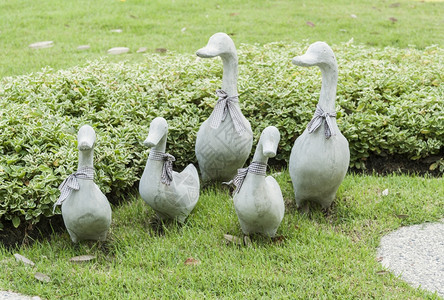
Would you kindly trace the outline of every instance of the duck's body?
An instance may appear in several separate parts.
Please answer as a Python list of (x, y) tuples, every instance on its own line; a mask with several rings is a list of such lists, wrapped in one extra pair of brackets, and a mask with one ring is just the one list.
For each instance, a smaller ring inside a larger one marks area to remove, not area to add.
[(63, 204), (61, 209), (64, 222), (72, 241), (76, 243), (81, 240), (97, 240), (102, 241), (106, 240), (107, 235), (111, 222), (111, 208), (105, 195), (104, 195), (93, 181), (84, 179), (77, 179), (80, 187), (79, 191), (74, 191)]
[(79, 130), (78, 138), (79, 150), (79, 158), (78, 171), (68, 178), (66, 184), (69, 185), (76, 185), (71, 180), (77, 182), (79, 190), (66, 188), (62, 189), (62, 196), (65, 191), (68, 191), (69, 195), (60, 201), (62, 214), (64, 223), (73, 242), (77, 242), (83, 240), (94, 240), (105, 241), (106, 237), (111, 224), (111, 216), (112, 214), (111, 207), (106, 197), (100, 190), (93, 180), (93, 148), (95, 140), (95, 132), (90, 126), (86, 125)]
[[(240, 109), (237, 97), (237, 74), (238, 60), (236, 50), (233, 42), (229, 36), (223, 33), (217, 33), (210, 38), (207, 46), (197, 51), (197, 56), (205, 58), (220, 56), (223, 62), (223, 67), (222, 90), (217, 91), (219, 99), (213, 112), (209, 119), (203, 122), (197, 134), (195, 149), (196, 157), (198, 161), (203, 181), (227, 181), (234, 177), (238, 168), (242, 167), (247, 159), (251, 151), (253, 136), (250, 123), (243, 115)], [(225, 108), (220, 101), (227, 101)], [(225, 111), (222, 116), (223, 109)]]
[[(200, 186), (198, 173), (194, 165), (190, 164), (180, 173), (170, 171), (171, 178), (165, 182), (164, 167), (165, 161), (169, 156), (173, 160), (174, 158), (165, 153), (167, 133), (168, 128), (165, 119), (159, 117), (153, 120), (150, 126), (150, 131), (148, 137), (145, 142), (145, 145), (153, 148), (147, 161), (146, 166), (139, 184), (139, 192), (143, 200), (150, 205), (160, 218), (167, 219), (175, 219), (183, 223), (195, 206), (199, 197), (199, 190)], [(158, 159), (166, 159), (164, 160), (156, 160)]]
[(297, 207), (305, 206), (306, 209), (309, 202), (316, 202), (324, 208), (329, 207), (334, 200), (337, 191), (348, 169), (350, 156), (348, 142), (341, 133), (337, 125), (334, 112), (337, 80), (338, 76), (336, 60), (333, 52), (327, 44), (318, 42), (311, 45), (305, 55), (293, 58), (293, 63), (302, 66), (319, 66), (322, 72), (322, 85), (320, 98), (314, 118), (302, 135), (296, 140), (292, 150), (289, 162), (289, 169), (293, 184)]
[(276, 127), (270, 126), (265, 129), (262, 134), (256, 150), (253, 162), (249, 167), (241, 185), (235, 192), (233, 199), (235, 208), (243, 233), (247, 235), (255, 233), (263, 234), (271, 237), (275, 236), (277, 230), (284, 216), (285, 208), (282, 193), (279, 185), (273, 177), (265, 175), (268, 158), (275, 156), (280, 137), (279, 132)]

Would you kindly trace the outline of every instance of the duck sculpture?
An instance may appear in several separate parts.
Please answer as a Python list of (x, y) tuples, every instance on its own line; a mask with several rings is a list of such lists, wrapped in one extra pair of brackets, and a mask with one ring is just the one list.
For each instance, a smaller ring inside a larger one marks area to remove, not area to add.
[(83, 125), (78, 132), (78, 142), (79, 158), (77, 171), (66, 178), (59, 187), (61, 194), (54, 206), (61, 205), (61, 209), (63, 220), (72, 241), (76, 243), (82, 240), (95, 240), (102, 241), (106, 240), (107, 234), (111, 224), (111, 220), (112, 212), (111, 207), (106, 197), (94, 182), (93, 152), (96, 136), (94, 129), (88, 125)]
[(151, 122), (148, 136), (144, 142), (144, 146), (152, 147), (141, 179), (139, 185), (139, 192), (142, 198), (157, 214), (162, 219), (175, 219), (182, 224), (195, 206), (199, 198), (200, 184), (197, 170), (193, 164), (189, 164), (180, 174), (172, 170), (172, 165), (175, 159), (172, 155), (165, 153), (168, 129), (167, 121), (161, 117), (157, 117)]
[(238, 59), (235, 46), (231, 38), (226, 33), (216, 33), (210, 38), (206, 47), (199, 49), (196, 53), (197, 56), (203, 58), (221, 57), (223, 65), (222, 89), (215, 91), (219, 98), (211, 115), (207, 120), (203, 122), (197, 134), (195, 150), (203, 182), (214, 181), (227, 181), (231, 179), (236, 175), (237, 169), (241, 168), (245, 163), (251, 151), (253, 139), (253, 135), (250, 123), (243, 115), (240, 109), (237, 90), (238, 64)]
[(274, 237), (279, 226), (283, 218), (285, 209), (284, 202), (280, 187), (276, 180), (271, 176), (266, 177), (266, 172), (268, 159), (276, 155), (278, 144), (280, 140), (280, 134), (277, 128), (273, 126), (269, 126), (263, 130), (254, 155), (252, 162), (247, 168), (239, 169), (237, 175), (232, 182), (236, 187), (233, 198), (235, 208), (243, 233), (247, 235), (254, 233), (258, 233)]
[(306, 54), (292, 58), (292, 64), (305, 67), (318, 66), (322, 74), (322, 84), (319, 101), (313, 117), (302, 135), (297, 138), (293, 146), (289, 162), (289, 169), (294, 189), (296, 203), (303, 211), (308, 212), (310, 202), (318, 203), (323, 208), (329, 207), (334, 200), (337, 191), (344, 178), (349, 165), (350, 155), (348, 141), (341, 133), (336, 123), (335, 101), (338, 76), (338, 69), (335, 56), (331, 48), (325, 42), (317, 42), (309, 46)]

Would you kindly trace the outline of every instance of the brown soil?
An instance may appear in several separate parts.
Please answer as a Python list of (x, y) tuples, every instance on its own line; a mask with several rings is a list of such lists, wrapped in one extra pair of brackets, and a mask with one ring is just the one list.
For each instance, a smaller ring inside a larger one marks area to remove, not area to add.
[(51, 234), (61, 232), (65, 229), (63, 221), (61, 215), (57, 215), (50, 218), (42, 218), (39, 223), (35, 225), (27, 224), (22, 223), (18, 228), (15, 228), (10, 221), (2, 221), (4, 228), (0, 233), (0, 241), (7, 249), (12, 249), (20, 247), (24, 245), (28, 245), (32, 244), (36, 240), (47, 239)]
[(437, 168), (434, 170), (430, 170), (430, 165), (444, 157), (444, 149), (439, 155), (431, 156), (427, 158), (414, 161), (402, 156), (393, 156), (389, 157), (373, 156), (369, 157), (365, 162), (366, 169), (363, 170), (352, 168), (349, 170), (355, 173), (375, 174), (380, 175), (386, 175), (394, 173), (397, 174), (424, 175), (435, 177), (442, 177), (444, 173)]

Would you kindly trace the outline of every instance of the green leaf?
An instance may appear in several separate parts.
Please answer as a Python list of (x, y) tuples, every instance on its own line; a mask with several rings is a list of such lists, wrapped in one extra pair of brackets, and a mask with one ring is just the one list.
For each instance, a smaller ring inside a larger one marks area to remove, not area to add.
[(434, 162), (436, 163), (432, 163), (429, 167), (429, 170), (432, 171), (434, 171), (438, 166), (439, 165), (438, 162)]
[(19, 228), (18, 227), (20, 224), (20, 218), (18, 216), (15, 216), (14, 218), (13, 216), (12, 223), (15, 228)]

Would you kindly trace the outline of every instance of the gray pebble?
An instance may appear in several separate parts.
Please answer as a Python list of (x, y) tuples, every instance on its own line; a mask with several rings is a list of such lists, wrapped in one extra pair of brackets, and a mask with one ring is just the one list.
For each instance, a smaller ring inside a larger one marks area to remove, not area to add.
[(110, 54), (117, 55), (117, 54), (121, 54), (129, 52), (130, 49), (126, 47), (115, 47), (113, 48), (112, 48), (107, 51), (109, 55)]
[(53, 47), (54, 44), (53, 41), (43, 41), (41, 42), (37, 42), (29, 45), (30, 48), (35, 49), (39, 49)]

